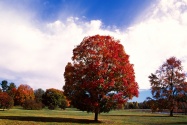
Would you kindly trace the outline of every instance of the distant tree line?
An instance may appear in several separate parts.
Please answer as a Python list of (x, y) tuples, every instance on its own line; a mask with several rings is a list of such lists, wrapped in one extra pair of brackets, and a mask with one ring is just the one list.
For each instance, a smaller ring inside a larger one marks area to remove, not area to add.
[[(153, 113), (154, 112), (165, 112), (169, 111), (167, 107), (165, 106), (163, 106), (163, 102), (162, 101), (164, 100), (153, 100), (152, 98), (148, 97), (145, 101), (141, 102), (126, 102), (124, 105), (124, 109), (149, 109), (149, 111)], [(183, 114), (187, 115), (187, 102), (180, 102), (178, 105), (178, 107), (175, 107), (174, 112), (177, 113), (185, 113)], [(122, 109), (121, 107), (120, 109)]]
[(136, 102), (138, 101), (134, 102), (126, 102), (124, 105), (124, 109), (151, 109), (151, 108), (148, 101), (146, 100), (142, 102)]
[(42, 89), (41, 88), (34, 90), (30, 86), (26, 84), (22, 84), (17, 87), (16, 86), (13, 82), (9, 83), (8, 84), (7, 80), (3, 80), (0, 85), (1, 85), (0, 92), (0, 108), (4, 110), (5, 109), (9, 109), (13, 107), (14, 106), (19, 105), (23, 107), (24, 109), (33, 110), (37, 110), (47, 107), (52, 110), (53, 110), (59, 107), (59, 108), (64, 109), (68, 106), (68, 102), (65, 96), (64, 95), (63, 91), (56, 89), (52, 88), (48, 89), (45, 91)]

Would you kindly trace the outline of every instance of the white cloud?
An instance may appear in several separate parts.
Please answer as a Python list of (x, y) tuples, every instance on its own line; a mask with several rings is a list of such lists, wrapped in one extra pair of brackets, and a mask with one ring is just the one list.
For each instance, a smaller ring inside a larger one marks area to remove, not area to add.
[(90, 35), (110, 33), (110, 31), (105, 31), (101, 29), (102, 22), (98, 20), (92, 20), (89, 22), (84, 22), (75, 17), (70, 17), (64, 20), (59, 20), (46, 24), (39, 24), (35, 24), (31, 21), (29, 21), (33, 19), (26, 19), (21, 16), (25, 14), (15, 12), (7, 13), (5, 9), (4, 12), (0, 13), (1, 20), (0, 21), (0, 51), (1, 55), (0, 62), (0, 73), (1, 79), (5, 79), (16, 82), (20, 82), (17, 84), (28, 84), (35, 89), (40, 87), (45, 89), (53, 87), (56, 88), (61, 89), (64, 83), (63, 75), (65, 67), (68, 61), (71, 61), (72, 53), (73, 48), (81, 42), (84, 37)]
[(157, 1), (154, 6), (145, 12), (144, 11), (145, 17), (143, 20), (140, 19), (137, 21), (138, 23), (129, 28), (126, 33), (126, 37), (125, 41), (129, 42), (129, 46), (126, 48), (131, 56), (132, 61), (135, 65), (136, 76), (139, 83), (141, 89), (145, 88), (149, 88), (148, 75), (155, 72), (163, 63), (166, 59), (172, 56), (175, 56), (180, 59), (183, 60), (184, 70), (187, 70), (187, 60), (184, 60), (184, 57), (186, 57), (187, 51), (187, 26), (186, 22), (187, 20), (186, 16), (187, 12), (187, 1), (167, 0)]
[(8, 12), (4, 6), (4, 10), (0, 12), (0, 52), (1, 56), (0, 61), (0, 73), (1, 79), (6, 79), (17, 82), (27, 84), (34, 88), (42, 88), (44, 89), (53, 87), (56, 88), (61, 89), (64, 84), (63, 73), (64, 73), (64, 69), (68, 61), (71, 61), (72, 53), (73, 48), (81, 42), (84, 37), (97, 34), (114, 36), (117, 40), (118, 38), (124, 46), (126, 51), (130, 56), (130, 60), (134, 65), (136, 75), (136, 79), (139, 84), (140, 89), (147, 89), (150, 87), (148, 79), (148, 76), (158, 68), (165, 60), (171, 56), (175, 56), (180, 59), (182, 59), (186, 71), (187, 69), (186, 55), (187, 53), (187, 9), (187, 2), (183, 0), (178, 1), (172, 0), (169, 1), (158, 1), (158, 2), (143, 13), (143, 19), (137, 18), (136, 24), (132, 25), (127, 29), (114, 29), (103, 27), (102, 22), (99, 20), (84, 21), (76, 17), (70, 17), (65, 19), (57, 20), (53, 22), (45, 24), (38, 22), (33, 19), (34, 16), (29, 17), (25, 16), (31, 12), (19, 12), (8, 10)]

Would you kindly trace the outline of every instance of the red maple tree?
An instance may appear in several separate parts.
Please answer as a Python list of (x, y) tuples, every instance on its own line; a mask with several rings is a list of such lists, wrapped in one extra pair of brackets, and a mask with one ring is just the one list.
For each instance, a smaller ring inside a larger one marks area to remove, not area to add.
[(134, 73), (133, 66), (129, 61), (129, 57), (124, 50), (123, 44), (122, 46), (119, 41), (110, 36), (104, 36), (97, 35), (93, 36), (84, 38), (82, 42), (73, 50), (73, 58), (72, 56), (73, 63), (68, 63), (65, 69), (64, 78), (65, 76), (64, 94), (71, 100), (71, 104), (75, 107), (81, 110), (89, 112), (95, 112), (95, 121), (99, 120), (98, 119), (98, 114), (102, 112), (108, 112), (112, 109), (116, 108), (118, 104), (126, 102), (128, 99), (132, 99), (133, 96), (138, 96), (138, 85), (136, 81), (135, 82), (135, 77)]
[(187, 85), (185, 72), (183, 70), (181, 63), (182, 62), (175, 57), (170, 57), (172, 58), (167, 59), (165, 63), (157, 70), (155, 74), (152, 73), (149, 77), (150, 81), (152, 87), (151, 87), (153, 99), (159, 102), (159, 108), (166, 108), (170, 110), (170, 116), (173, 116), (173, 112), (174, 108), (178, 106), (179, 102), (180, 102), (184, 99), (181, 99), (186, 96), (187, 90)]

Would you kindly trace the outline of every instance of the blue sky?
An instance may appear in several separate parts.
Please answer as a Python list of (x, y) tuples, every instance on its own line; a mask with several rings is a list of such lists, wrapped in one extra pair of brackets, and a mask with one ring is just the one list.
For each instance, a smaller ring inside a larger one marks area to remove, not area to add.
[(89, 36), (97, 34), (106, 35), (110, 35), (120, 40), (124, 47), (126, 52), (130, 55), (130, 61), (134, 66), (136, 81), (138, 82), (140, 90), (140, 97), (132, 100), (142, 101), (148, 96), (150, 96), (150, 84), (148, 78), (150, 74), (155, 72), (164, 61), (172, 56), (175, 56), (182, 61), (185, 71), (187, 71), (187, 16), (187, 0), (0, 0), (0, 52), (1, 56), (0, 61), (0, 79), (4, 80), (5, 79), (11, 82), (15, 82), (17, 85), (22, 84), (29, 84), (33, 89), (41, 88), (45, 89), (50, 88), (54, 88), (61, 89), (64, 84), (63, 74), (65, 65), (71, 60), (73, 48), (80, 43), (85, 36)]
[(10, 6), (19, 10), (21, 10), (25, 9), (34, 12), (37, 19), (45, 22), (48, 21), (54, 21), (59, 19), (60, 18), (67, 18), (71, 16), (76, 17), (82, 18), (86, 18), (88, 20), (94, 20), (98, 19), (102, 21), (106, 26), (129, 26), (139, 13), (140, 13), (148, 6), (153, 2), (149, 0), (143, 0), (139, 1), (135, 0), (117, 0), (119, 1), (111, 0), (28, 0), (21, 0), (20, 2), (17, 0), (7, 0), (6, 3), (10, 5)]

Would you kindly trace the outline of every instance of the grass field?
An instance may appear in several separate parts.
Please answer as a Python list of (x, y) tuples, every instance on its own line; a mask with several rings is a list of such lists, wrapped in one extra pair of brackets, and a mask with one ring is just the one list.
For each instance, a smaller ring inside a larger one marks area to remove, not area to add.
[(185, 115), (177, 115), (173, 117), (168, 117), (168, 115), (160, 114), (155, 114), (143, 112), (139, 112), (132, 110), (118, 110), (112, 111), (108, 113), (103, 113), (99, 115), (99, 122), (97, 122), (97, 123), (93, 121), (94, 117), (94, 113), (89, 113), (76, 110), (77, 109), (57, 110), (50, 110), (46, 109), (40, 110), (24, 110), (21, 108), (16, 107), (10, 110), (2, 111), (0, 111), (0, 125), (63, 125), (80, 125), (84, 124), (97, 125), (187, 125), (187, 116)]

